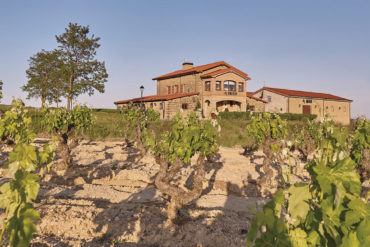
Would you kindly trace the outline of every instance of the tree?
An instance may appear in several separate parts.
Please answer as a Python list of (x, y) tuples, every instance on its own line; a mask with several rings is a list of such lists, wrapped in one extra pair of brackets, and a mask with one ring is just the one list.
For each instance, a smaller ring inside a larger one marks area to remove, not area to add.
[(57, 102), (57, 103), (61, 100), (56, 96), (60, 95), (55, 93), (57, 88), (59, 92), (63, 92), (62, 88), (64, 88), (63, 84), (61, 67), (63, 67), (62, 62), (60, 59), (60, 53), (58, 50), (48, 51), (43, 50), (32, 56), (29, 60), (30, 66), (26, 72), (28, 80), (27, 84), (22, 87), (22, 90), (28, 93), (27, 98), (41, 98), (41, 104), (43, 109), (47, 100), (50, 103)]
[(68, 28), (66, 28), (64, 33), (56, 37), (62, 56), (63, 61), (65, 65), (63, 71), (66, 78), (66, 83), (68, 84), (67, 95), (67, 109), (72, 109), (72, 100), (81, 94), (86, 93), (90, 96), (94, 94), (94, 89), (101, 93), (104, 93), (104, 84), (107, 80), (108, 74), (107, 74), (104, 62), (100, 62), (95, 59), (96, 53), (96, 49), (101, 46), (98, 42), (101, 38), (92, 36), (88, 38), (89, 30), (89, 26), (81, 26), (76, 23), (69, 23)]

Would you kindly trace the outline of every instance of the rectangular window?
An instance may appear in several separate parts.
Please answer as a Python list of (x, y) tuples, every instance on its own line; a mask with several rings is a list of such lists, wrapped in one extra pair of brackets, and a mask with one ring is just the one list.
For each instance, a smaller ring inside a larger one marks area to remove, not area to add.
[(205, 84), (205, 91), (210, 91), (211, 87), (211, 82), (210, 81), (206, 81)]
[(221, 89), (221, 81), (216, 81), (216, 90), (220, 91)]
[(163, 108), (163, 103), (160, 103), (160, 110), (164, 109)]
[(267, 96), (267, 101), (270, 102), (271, 102), (271, 96)]
[(183, 86), (185, 85), (181, 84), (180, 87), (180, 93), (183, 93)]
[(312, 100), (306, 100), (306, 103), (312, 103)]
[(236, 86), (234, 81), (224, 81), (224, 91), (234, 91), (236, 90)]
[(189, 109), (188, 108), (188, 104), (187, 103), (183, 103), (182, 105), (182, 109), (185, 110)]
[(254, 105), (250, 105), (249, 108), (250, 111), (254, 111), (255, 110), (255, 106)]
[(178, 85), (175, 85), (175, 93), (178, 93)]
[(171, 88), (172, 87), (168, 86), (168, 94), (171, 94)]
[(244, 83), (243, 82), (239, 82), (238, 85), (238, 90), (239, 92), (243, 92), (244, 90)]

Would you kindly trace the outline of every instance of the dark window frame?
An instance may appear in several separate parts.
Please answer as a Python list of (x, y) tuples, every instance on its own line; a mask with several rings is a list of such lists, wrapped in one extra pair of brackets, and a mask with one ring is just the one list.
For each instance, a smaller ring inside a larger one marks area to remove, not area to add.
[(221, 81), (216, 81), (216, 89), (217, 91), (221, 91)]
[[(223, 83), (223, 85), (224, 91), (228, 91), (235, 92), (236, 90), (236, 82), (231, 80), (225, 80)], [(230, 86), (232, 86), (232, 90), (230, 90)], [(226, 88), (225, 86), (226, 84)]]
[(211, 81), (205, 81), (205, 88), (204, 86), (205, 91), (211, 91)]
[(238, 82), (238, 90), (239, 92), (243, 92), (244, 90), (244, 83), (242, 82)]

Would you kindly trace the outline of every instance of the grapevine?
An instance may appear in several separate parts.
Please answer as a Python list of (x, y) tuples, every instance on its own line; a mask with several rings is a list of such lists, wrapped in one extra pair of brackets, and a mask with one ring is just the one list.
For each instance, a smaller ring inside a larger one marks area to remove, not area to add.
[(263, 246), (370, 246), (370, 206), (360, 198), (361, 186), (360, 177), (355, 171), (357, 164), (350, 157), (347, 131), (341, 127), (336, 127), (333, 122), (327, 121), (317, 126), (319, 126), (313, 137), (316, 141), (316, 148), (313, 159), (305, 166), (311, 177), (310, 183), (297, 183), (284, 190), (280, 189), (272, 201), (266, 204), (253, 220), (247, 238), (248, 245)]
[(290, 182), (291, 158), (289, 155), (289, 151), (292, 145), (291, 141), (284, 141), (288, 136), (288, 132), (287, 121), (281, 119), (278, 115), (274, 115), (269, 113), (264, 113), (252, 116), (251, 121), (246, 127), (247, 135), (255, 141), (253, 145), (256, 149), (261, 148), (265, 155), (262, 168), (265, 174), (258, 182), (261, 187), (271, 182), (273, 176), (273, 172), (269, 165), (276, 160), (281, 165), (280, 169), (283, 169), (286, 159), (289, 163), (288, 171), (284, 172), (281, 170), (280, 172), (283, 184), (287, 181)]
[[(92, 115), (91, 109), (77, 105), (70, 111), (64, 108), (60, 108), (54, 109), (47, 108), (43, 110), (44, 117), (41, 124), (45, 125), (47, 131), (52, 134), (57, 138), (58, 144), (58, 154), (62, 159), (62, 167), (65, 171), (72, 163), (71, 150), (77, 145), (79, 140), (78, 135), (83, 134), (85, 130), (89, 129), (93, 126), (94, 122)], [(70, 144), (68, 141), (72, 136), (73, 134), (75, 138), (74, 138)]]
[(50, 165), (53, 159), (54, 155), (52, 148), (48, 145), (44, 145), (41, 152), (29, 144), (33, 141), (34, 136), (29, 130), (30, 118), (26, 117), (27, 110), (24, 107), (22, 100), (13, 100), (13, 106), (11, 110), (6, 112), (0, 122), (0, 130), (2, 137), (11, 138), (15, 144), (13, 151), (9, 155), (9, 160), (3, 167), (4, 174), (12, 180), (0, 186), (0, 208), (5, 209), (5, 215), (0, 236), (0, 244), (3, 245), (4, 241), (4, 235), (6, 235), (11, 246), (28, 246), (36, 229), (34, 222), (40, 218), (38, 213), (31, 204), (32, 200), (35, 200), (38, 194), (39, 188), (37, 170), (42, 174), (41, 165)]
[(160, 114), (151, 108), (147, 109), (142, 109), (135, 107), (130, 106), (128, 110), (124, 110), (122, 113), (123, 119), (127, 121), (125, 129), (125, 138), (127, 144), (129, 142), (128, 137), (130, 132), (135, 131), (135, 140), (137, 140), (137, 146), (141, 153), (141, 154), (145, 154), (146, 150), (145, 151), (144, 140), (149, 133), (147, 129), (149, 122), (154, 122), (160, 119), (159, 118)]
[[(217, 123), (214, 119), (212, 122), (197, 119), (195, 113), (191, 113), (186, 117), (177, 114), (171, 122), (171, 131), (162, 134), (158, 139), (153, 138), (146, 138), (146, 144), (148, 148), (154, 152), (156, 159), (160, 166), (160, 170), (155, 181), (157, 188), (170, 197), (170, 201), (168, 205), (168, 223), (172, 224), (176, 219), (180, 210), (183, 206), (200, 197), (203, 189), (203, 182), (205, 175), (205, 160), (207, 156), (212, 156), (218, 152), (218, 147), (216, 140), (218, 133), (216, 127)], [(194, 171), (193, 184), (192, 189), (186, 190), (182, 189), (174, 176), (179, 175), (180, 168), (191, 167)], [(193, 166), (191, 160), (196, 154), (198, 156)]]
[(364, 117), (357, 119), (353, 137), (352, 144), (351, 153), (351, 157), (359, 166), (359, 171), (363, 179), (368, 179), (370, 175), (370, 121)]

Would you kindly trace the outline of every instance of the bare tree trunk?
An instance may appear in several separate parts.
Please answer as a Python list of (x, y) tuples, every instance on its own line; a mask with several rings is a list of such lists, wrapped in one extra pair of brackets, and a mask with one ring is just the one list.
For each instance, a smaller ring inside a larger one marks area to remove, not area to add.
[(58, 90), (57, 89), (58, 94), (57, 92), (56, 99), (56, 107), (59, 108), (59, 106), (60, 94)]
[(45, 106), (46, 97), (44, 96), (42, 96), (41, 99), (42, 103), (41, 108), (43, 109)]
[(200, 197), (203, 189), (203, 180), (205, 176), (205, 166), (204, 168), (205, 157), (200, 155), (197, 160), (195, 173), (193, 179), (193, 187), (190, 191), (186, 191), (182, 189), (172, 181), (180, 169), (185, 165), (183, 161), (178, 159), (173, 164), (161, 158), (155, 158), (160, 165), (160, 169), (155, 181), (156, 185), (160, 191), (170, 196), (171, 198), (168, 204), (168, 220), (171, 225), (177, 217), (180, 209), (185, 205), (196, 199)]
[(71, 102), (72, 100), (71, 95), (68, 95), (67, 100), (67, 110), (71, 110)]
[(71, 75), (69, 79), (69, 91), (67, 99), (67, 110), (71, 110), (72, 104), (71, 106), (73, 94), (72, 92), (73, 86), (73, 76)]

